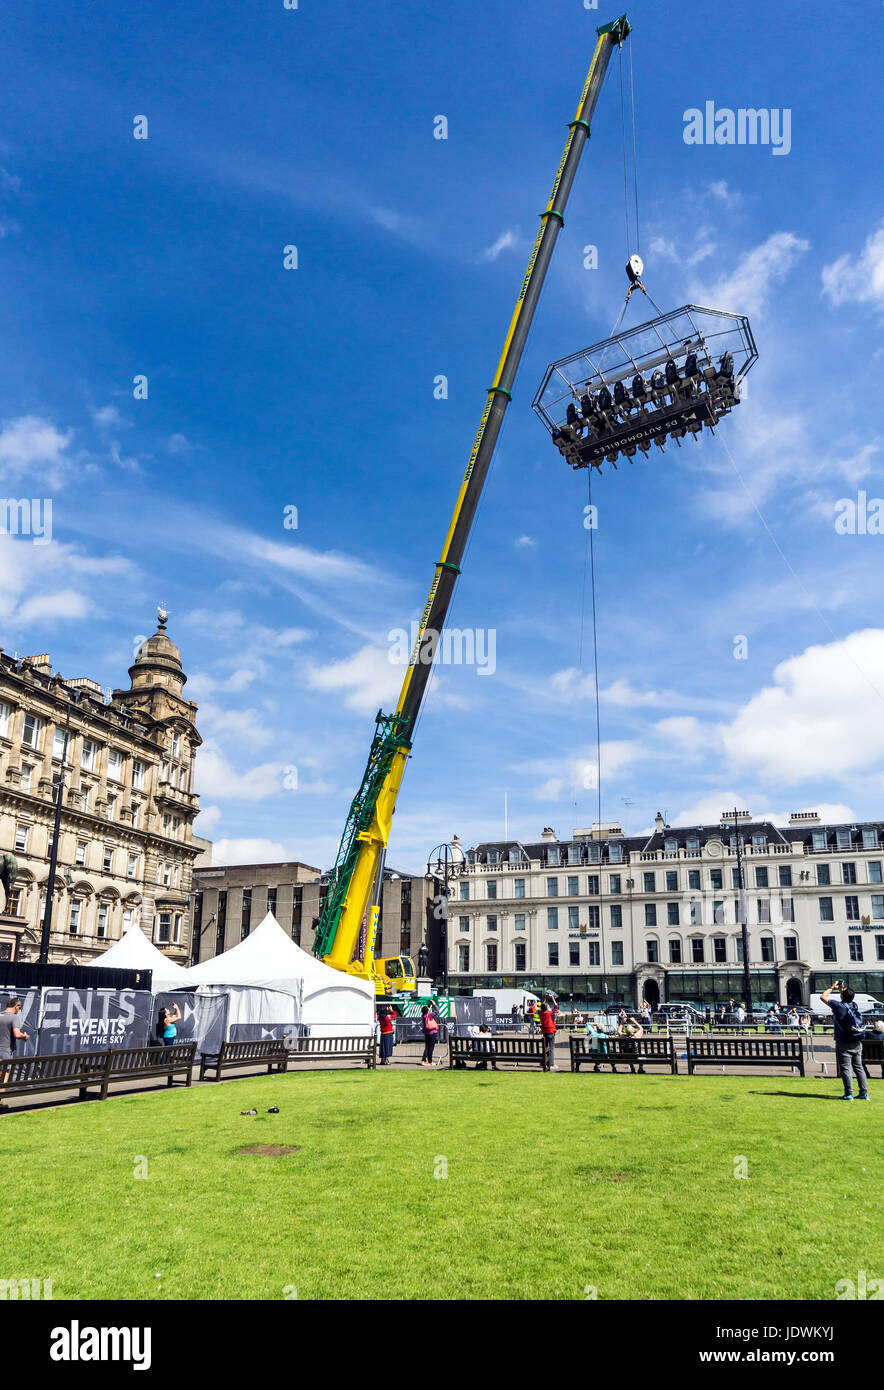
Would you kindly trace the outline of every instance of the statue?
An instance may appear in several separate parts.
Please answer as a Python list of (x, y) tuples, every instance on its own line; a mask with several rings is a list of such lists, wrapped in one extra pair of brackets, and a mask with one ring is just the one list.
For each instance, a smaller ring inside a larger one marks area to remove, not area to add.
[(0, 855), (0, 882), (3, 886), (5, 895), (4, 911), (8, 911), (9, 904), (18, 869), (17, 858), (11, 853), (6, 852)]
[(429, 953), (426, 942), (422, 942), (418, 952), (418, 973), (419, 977), (426, 977), (429, 961)]

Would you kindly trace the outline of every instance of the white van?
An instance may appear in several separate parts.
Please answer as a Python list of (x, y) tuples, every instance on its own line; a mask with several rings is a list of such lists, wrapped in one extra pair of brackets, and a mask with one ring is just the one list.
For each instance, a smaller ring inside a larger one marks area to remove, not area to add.
[[(884, 1005), (869, 994), (856, 993), (854, 1001), (861, 1014), (882, 1010)], [(831, 1017), (831, 1012), (821, 999), (821, 994), (811, 994), (809, 1009), (814, 1015), (827, 1016)], [(833, 1001), (840, 1002), (840, 993), (834, 992), (830, 997)]]

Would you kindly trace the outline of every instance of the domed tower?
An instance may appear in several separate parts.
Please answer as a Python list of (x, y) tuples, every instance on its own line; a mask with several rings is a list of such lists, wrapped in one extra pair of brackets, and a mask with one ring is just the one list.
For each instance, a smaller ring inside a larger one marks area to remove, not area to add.
[[(130, 690), (114, 690), (114, 701), (158, 723), (177, 717), (194, 727), (197, 706), (182, 695), (187, 678), (183, 671), (180, 651), (165, 631), (169, 616), (162, 606), (158, 611), (158, 630), (138, 648), (134, 662), (129, 668)], [(200, 742), (193, 727), (190, 737)]]

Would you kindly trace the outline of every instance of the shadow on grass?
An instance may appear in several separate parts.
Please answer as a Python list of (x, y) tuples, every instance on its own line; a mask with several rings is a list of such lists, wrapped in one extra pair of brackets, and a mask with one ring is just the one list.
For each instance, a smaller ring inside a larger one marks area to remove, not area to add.
[(760, 1096), (771, 1096), (791, 1098), (805, 1100), (836, 1101), (842, 1099), (838, 1094), (812, 1094), (797, 1092), (790, 1092), (774, 1091), (766, 1092), (750, 1091), (749, 1094)]

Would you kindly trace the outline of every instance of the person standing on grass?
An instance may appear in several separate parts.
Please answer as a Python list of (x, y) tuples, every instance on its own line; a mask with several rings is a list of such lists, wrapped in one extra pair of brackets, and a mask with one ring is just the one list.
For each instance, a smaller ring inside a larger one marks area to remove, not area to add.
[(527, 1009), (528, 1030), (530, 1038), (534, 1036), (536, 1031), (536, 1004), (534, 1000), (530, 1000)]
[(380, 1043), (380, 1065), (385, 1066), (391, 1064), (395, 1035), (395, 1029), (394, 1014), (392, 1009), (386, 1009), (379, 1013)]
[(3, 1011), (0, 1015), (0, 1096), (8, 1079), (9, 1069), (6, 1065), (6, 1061), (11, 1060), (15, 1049), (16, 1041), (29, 1041), (29, 1035), (18, 1027), (16, 1019), (22, 1008), (22, 1000), (15, 995), (6, 999)]
[[(832, 1010), (836, 1063), (844, 1088), (843, 1100), (853, 1101), (853, 1076), (855, 1073), (859, 1088), (858, 1100), (869, 1100), (867, 1075), (862, 1062), (862, 1044), (865, 1028), (855, 1002), (855, 992), (838, 980), (821, 993), (820, 1000)], [(840, 992), (840, 1002), (829, 999), (833, 991)]]
[(555, 1017), (552, 1009), (548, 1003), (544, 1003), (541, 1009), (540, 1024), (544, 1048), (546, 1052), (550, 1069), (556, 1069), (555, 1062), (555, 1042), (557, 1029)]
[(424, 1004), (421, 1011), (424, 1037), (424, 1050), (421, 1060), (420, 1065), (430, 1068), (434, 1067), (433, 1054), (439, 1031), (438, 1014), (435, 1008)]

